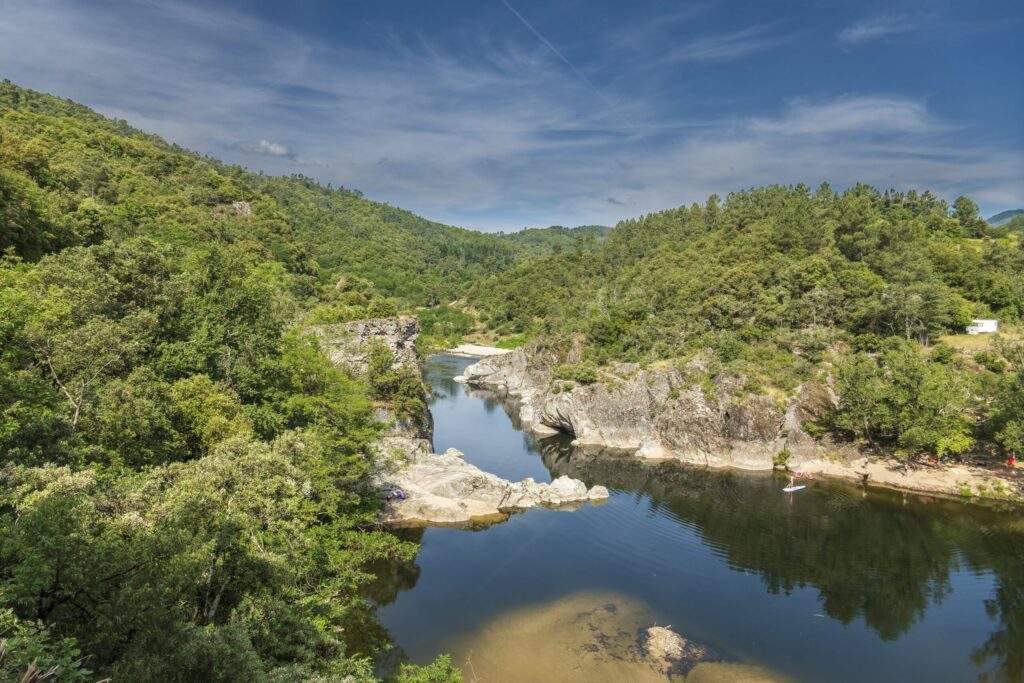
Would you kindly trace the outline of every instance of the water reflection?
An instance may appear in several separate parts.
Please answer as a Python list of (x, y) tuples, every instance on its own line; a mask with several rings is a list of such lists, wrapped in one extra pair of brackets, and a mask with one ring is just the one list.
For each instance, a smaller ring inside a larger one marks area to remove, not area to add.
[[(538, 441), (514, 432), (495, 434), (486, 437), (521, 441), (524, 452), (537, 453), (552, 478), (564, 474), (609, 487), (614, 492), (608, 509), (587, 509), (571, 514), (537, 512), (480, 534), (481, 543), (441, 530), (413, 531), (426, 541), (422, 564), (386, 568), (369, 593), (378, 605), (393, 605), (406, 640), (429, 640), (450, 648), (490, 622), (481, 613), (491, 609), (491, 620), (516, 606), (517, 595), (562, 595), (570, 587), (607, 584), (657, 606), (665, 617), (694, 624), (709, 623), (707, 636), (725, 649), (745, 652), (805, 679), (965, 678), (977, 676), (990, 681), (1024, 681), (1024, 518), (1019, 511), (964, 505), (958, 502), (821, 481), (796, 495), (781, 495), (782, 479), (764, 474), (709, 470), (639, 460), (620, 453), (576, 449), (563, 436)], [(467, 586), (464, 570), (480, 579), (479, 595), (488, 595), (469, 606), (449, 597), (443, 609), (456, 611), (422, 621), (432, 625), (450, 621), (451, 638), (424, 634), (412, 607), (402, 610), (402, 598), (430, 573), (429, 591), (465, 595)], [(799, 603), (808, 591), (815, 595), (822, 618), (814, 628), (785, 615), (784, 605), (749, 595), (745, 602), (728, 603), (730, 591), (743, 590), (746, 584), (727, 579), (715, 566), (736, 574), (757, 576), (764, 594)], [(435, 401), (481, 401), (488, 413), (500, 408), (517, 420), (515, 407), (491, 392), (471, 391), (445, 378), (462, 371), (458, 364), (432, 365)], [(474, 420), (446, 405), (437, 424), (455, 444), (474, 435)], [(515, 555), (496, 570), (487, 558), (497, 552)], [(712, 558), (705, 564), (688, 544), (691, 536)], [(800, 661), (776, 651), (796, 640)], [(536, 465), (503, 457), (511, 472)], [(872, 671), (871, 657), (892, 662), (884, 671)], [(842, 631), (824, 627), (829, 619), (845, 627)], [(497, 585), (510, 596), (492, 597)], [(855, 659), (864, 668), (853, 672), (850, 661)]]
[(950, 574), (965, 566), (976, 572), (991, 571), (997, 576), (995, 596), (985, 601), (987, 613), (1001, 625), (971, 656), (976, 665), (989, 668), (984, 680), (1024, 681), (1024, 540), (1017, 511), (1010, 512), (929, 497), (822, 482), (799, 495), (800, 514), (793, 514), (794, 496), (779, 496), (780, 479), (688, 468), (669, 463), (644, 462), (623, 453), (580, 450), (555, 437), (540, 443), (542, 459), (555, 476), (568, 475), (626, 492), (650, 495), (652, 506), (685, 523), (695, 524), (705, 542), (721, 550), (732, 568), (759, 573), (769, 593), (789, 592), (798, 586), (811, 585), (818, 590), (825, 614), (847, 625), (861, 616), (884, 640), (894, 640), (911, 629), (931, 605), (940, 604), (950, 589)]

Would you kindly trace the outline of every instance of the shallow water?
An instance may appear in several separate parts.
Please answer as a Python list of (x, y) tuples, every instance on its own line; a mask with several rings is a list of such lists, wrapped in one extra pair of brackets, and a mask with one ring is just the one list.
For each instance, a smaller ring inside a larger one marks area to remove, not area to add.
[[(472, 360), (436, 355), (427, 363), (427, 378), (434, 388), (435, 450), (458, 447), (472, 463), (512, 480), (530, 476), (542, 482), (564, 473), (611, 489), (609, 503), (569, 512), (536, 509), (484, 530), (431, 529), (407, 532), (423, 542), (414, 566), (396, 567), (373, 590), (384, 626), (412, 661), (425, 662), (445, 650), (462, 666), (471, 661), (481, 681), (590, 680), (643, 680), (635, 670), (632, 674), (590, 660), (577, 647), (567, 614), (599, 608), (610, 594), (626, 620), (665, 624), (724, 655), (729, 664), (699, 666), (687, 680), (765, 679), (784, 677), (805, 681), (912, 681), (1024, 680), (1024, 516), (1020, 513), (821, 481), (796, 494), (782, 494), (785, 479), (766, 473), (715, 472), (576, 450), (562, 436), (539, 442), (519, 430), (499, 397), (451, 382)], [(538, 634), (570, 631), (559, 640)]]

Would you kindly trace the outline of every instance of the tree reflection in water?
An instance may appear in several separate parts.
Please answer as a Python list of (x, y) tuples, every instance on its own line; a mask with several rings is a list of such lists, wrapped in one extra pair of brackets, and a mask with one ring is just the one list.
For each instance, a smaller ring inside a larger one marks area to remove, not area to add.
[[(824, 614), (845, 625), (860, 619), (883, 640), (894, 641), (907, 633), (950, 594), (953, 576), (963, 571), (994, 576), (994, 591), (984, 604), (995, 625), (987, 639), (973, 650), (971, 659), (988, 681), (1024, 681), (1024, 516), (1020, 510), (1005, 510), (820, 480), (796, 497), (779, 494), (782, 479), (733, 471), (714, 471), (672, 463), (644, 461), (623, 453), (577, 449), (563, 435), (537, 441), (523, 433), (531, 450), (538, 449), (551, 477), (566, 475), (608, 486), (614, 494), (627, 495), (691, 530), (733, 569), (758, 575), (769, 593), (786, 594), (801, 587), (816, 590)], [(372, 568), (379, 576), (366, 593), (377, 605), (387, 605), (415, 585), (421, 572), (416, 562)], [(467, 395), (484, 400), (487, 412), (504, 409), (517, 429), (521, 429), (517, 405), (493, 392), (469, 389), (442, 377), (433, 376), (435, 397)], [(423, 530), (404, 530), (403, 538), (422, 539)]]
[(759, 573), (769, 593), (787, 592), (798, 586), (812, 586), (818, 591), (825, 614), (847, 625), (860, 617), (885, 640), (894, 640), (911, 629), (930, 606), (940, 603), (950, 590), (950, 574), (964, 567), (977, 572), (991, 571), (997, 579), (995, 595), (985, 603), (988, 612), (1000, 624), (985, 643), (974, 651), (973, 662), (980, 667), (988, 666), (987, 681), (1024, 681), (1024, 525), (1019, 511), (1007, 511), (953, 501), (820, 481), (801, 500), (801, 514), (791, 514), (790, 497), (778, 495), (779, 479), (640, 460), (625, 453), (578, 450), (559, 437), (541, 442), (542, 458), (554, 476), (565, 474), (617, 490), (649, 495), (652, 507), (665, 509), (672, 517), (695, 526), (704, 541), (720, 549), (732, 568)]

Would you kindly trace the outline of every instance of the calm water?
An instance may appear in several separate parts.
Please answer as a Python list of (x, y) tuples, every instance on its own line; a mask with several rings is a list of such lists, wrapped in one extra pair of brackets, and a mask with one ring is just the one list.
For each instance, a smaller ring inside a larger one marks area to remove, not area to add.
[[(970, 681), (986, 676), (991, 680), (1024, 681), (1024, 517), (1021, 513), (819, 481), (797, 495), (780, 492), (785, 480), (774, 475), (706, 471), (669, 464), (651, 464), (616, 455), (580, 453), (560, 437), (538, 441), (519, 430), (498, 397), (450, 381), (472, 360), (434, 355), (425, 372), (434, 389), (435, 450), (458, 447), (472, 463), (512, 480), (530, 476), (542, 482), (564, 473), (611, 489), (609, 503), (569, 512), (536, 509), (484, 530), (429, 529), (412, 533), (423, 544), (414, 566), (398, 567), (372, 591), (385, 628), (413, 661), (424, 662), (445, 650), (460, 664), (474, 646), (474, 636), (506, 621), (517, 624), (523, 608), (539, 609), (588, 594), (612, 595), (733, 660), (758, 665), (802, 681)], [(516, 636), (501, 636), (511, 649)], [(501, 680), (526, 680), (511, 674)]]

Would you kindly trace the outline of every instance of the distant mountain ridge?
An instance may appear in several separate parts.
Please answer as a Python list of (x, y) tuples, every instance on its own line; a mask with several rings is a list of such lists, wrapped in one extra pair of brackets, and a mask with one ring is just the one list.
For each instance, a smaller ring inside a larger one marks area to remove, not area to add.
[(992, 226), (997, 227), (1009, 222), (1019, 216), (1024, 216), (1024, 209), (1011, 209), (999, 213), (986, 220)]

